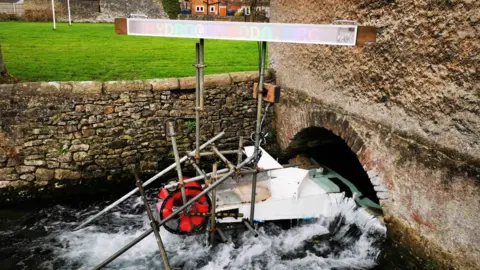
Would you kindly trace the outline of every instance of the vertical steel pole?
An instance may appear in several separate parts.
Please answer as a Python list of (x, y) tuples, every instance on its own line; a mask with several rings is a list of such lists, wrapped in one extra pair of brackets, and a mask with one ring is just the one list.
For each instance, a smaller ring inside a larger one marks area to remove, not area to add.
[(204, 39), (200, 39), (200, 54), (199, 58), (200, 62), (200, 68), (199, 72), (200, 78), (199, 84), (200, 92), (200, 108), (203, 112), (204, 108), (204, 66), (205, 68), (204, 61)]
[[(254, 159), (255, 163), (254, 165), (256, 170), (258, 163), (257, 159), (260, 145), (261, 123), (262, 114), (263, 92), (264, 81), (265, 69), (266, 47), (267, 43), (262, 41), (261, 51), (260, 72), (259, 82), (257, 92), (257, 112), (256, 129), (255, 138)], [(250, 221), (252, 225), (254, 221), (255, 201), (256, 193), (257, 173), (254, 173), (252, 180), (251, 208), (250, 211)]]
[(182, 196), (183, 204), (186, 204), (187, 200), (185, 190), (183, 176), (181, 166), (181, 164), (179, 156), (176, 142), (175, 133), (173, 125), (173, 121), (167, 121), (167, 126), (168, 134), (170, 135), (173, 149), (176, 166), (177, 174), (180, 184), (181, 192)]
[(243, 136), (240, 136), (239, 141), (238, 155), (237, 158), (237, 166), (242, 162), (242, 158), (243, 142)]
[(196, 145), (195, 152), (195, 162), (198, 164), (200, 157), (200, 152), (199, 148), (200, 142), (200, 44), (196, 42), (196, 60), (195, 64), (196, 68), (196, 102), (195, 106), (196, 128), (196, 132), (195, 141)]
[(136, 183), (137, 186), (140, 192), (143, 202), (145, 206), (148, 217), (150, 221), (150, 224), (155, 236), (160, 252), (161, 257), (165, 268), (165, 270), (170, 270), (171, 268), (169, 263), (164, 245), (159, 232), (159, 228), (158, 223), (155, 219), (153, 215), (147, 200), (141, 180), (137, 173), (135, 173)]
[(56, 30), (56, 22), (55, 13), (54, 0), (51, 0), (52, 7), (53, 21), (53, 30)]
[[(215, 238), (216, 218), (215, 220), (216, 208), (216, 189), (213, 189), (212, 192), (212, 199), (211, 197), (212, 205), (210, 219), (210, 231), (211, 229), (210, 238), (210, 245), (214, 245)], [(217, 175), (217, 164), (216, 161), (213, 165), (212, 173), (211, 178), (211, 182), (212, 186), (215, 183)]]
[(71, 20), (71, 15), (70, 4), (70, 0), (67, 0), (68, 15), (69, 24), (70, 26), (72, 25)]

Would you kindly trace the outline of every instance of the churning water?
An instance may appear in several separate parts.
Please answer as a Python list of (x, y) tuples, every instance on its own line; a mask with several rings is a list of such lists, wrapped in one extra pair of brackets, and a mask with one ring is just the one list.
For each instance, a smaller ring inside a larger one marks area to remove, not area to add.
[[(230, 235), (232, 242), (211, 247), (207, 243), (206, 235), (186, 236), (173, 235), (162, 229), (161, 234), (166, 247), (170, 263), (173, 269), (336, 269), (372, 269), (376, 264), (386, 232), (383, 225), (364, 210), (356, 208), (352, 199), (345, 199), (332, 207), (335, 218), (305, 222), (299, 226), (286, 230), (272, 224), (268, 224), (259, 228), (259, 235), (256, 239), (247, 231)], [(136, 197), (125, 202), (91, 226), (76, 232), (71, 231), (79, 222), (101, 210), (109, 202), (104, 202), (85, 208), (75, 208), (64, 206), (47, 207), (19, 215), (0, 214), (3, 219), (0, 223), (0, 269), (91, 269), (150, 227), (140, 198)], [(163, 269), (154, 236), (150, 235), (129, 251), (110, 264), (107, 269)], [(152, 202), (155, 195), (150, 193)]]

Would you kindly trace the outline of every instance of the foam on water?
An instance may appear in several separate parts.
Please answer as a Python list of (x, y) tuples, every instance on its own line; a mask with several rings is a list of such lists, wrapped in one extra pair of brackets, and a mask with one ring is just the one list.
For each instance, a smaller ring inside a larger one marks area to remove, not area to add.
[[(374, 267), (380, 251), (380, 244), (384, 239), (386, 230), (382, 223), (362, 209), (358, 209), (352, 199), (343, 199), (333, 206), (334, 219), (319, 219), (288, 230), (283, 230), (273, 225), (262, 226), (256, 239), (248, 231), (241, 233), (236, 237), (230, 238), (233, 242), (212, 247), (207, 244), (206, 235), (188, 236), (180, 236), (161, 230), (162, 236), (170, 263), (174, 269), (202, 269), (206, 270), (227, 269), (366, 269)], [(91, 269), (149, 228), (148, 221), (139, 198), (131, 199), (129, 211), (118, 209), (102, 221), (102, 225), (92, 226), (75, 232), (64, 230), (53, 235), (55, 242), (58, 242), (53, 251), (53, 259), (41, 265), (46, 268), (83, 269)], [(130, 250), (109, 265), (111, 269), (163, 269), (154, 235), (150, 235)]]

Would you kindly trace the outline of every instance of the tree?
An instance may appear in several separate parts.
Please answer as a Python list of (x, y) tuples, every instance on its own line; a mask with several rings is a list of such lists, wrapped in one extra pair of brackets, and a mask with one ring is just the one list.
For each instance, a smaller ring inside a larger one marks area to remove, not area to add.
[(177, 0), (163, 0), (162, 2), (165, 13), (166, 12), (170, 19), (176, 19), (178, 15), (180, 12), (180, 2)]

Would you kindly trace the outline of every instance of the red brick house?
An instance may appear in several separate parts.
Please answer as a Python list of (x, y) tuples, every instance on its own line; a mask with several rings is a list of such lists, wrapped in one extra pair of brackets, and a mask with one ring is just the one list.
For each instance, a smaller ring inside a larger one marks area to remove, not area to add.
[(226, 16), (227, 14), (227, 5), (225, 0), (192, 0), (191, 6), (192, 14), (193, 15), (200, 15), (221, 16)]

